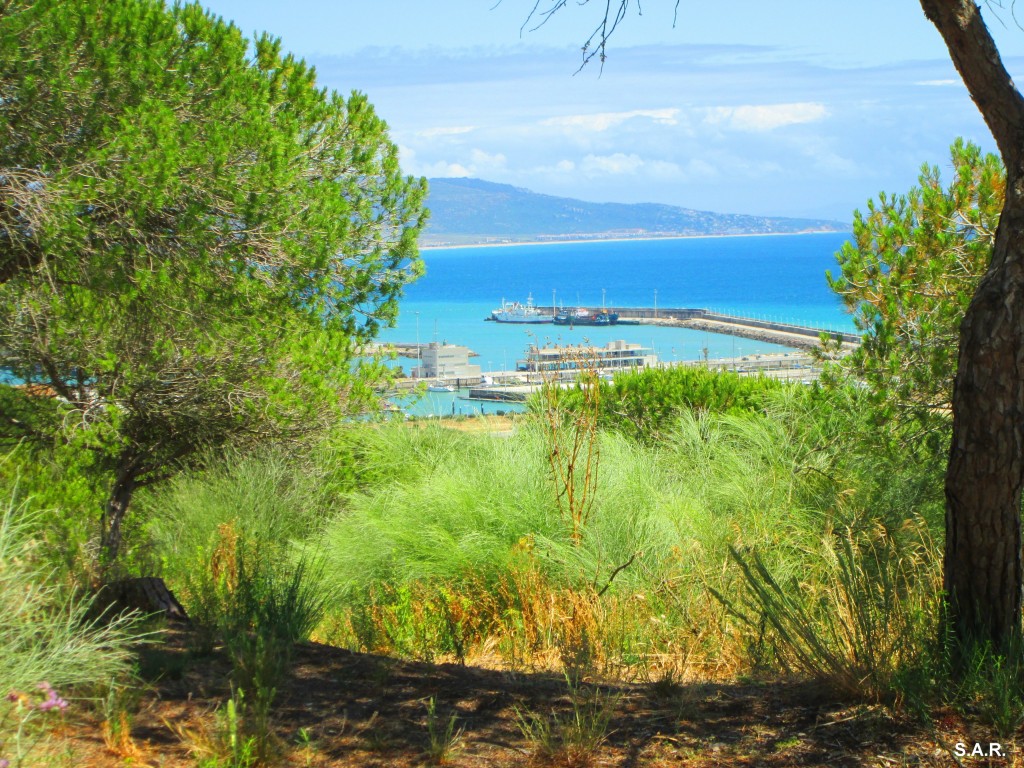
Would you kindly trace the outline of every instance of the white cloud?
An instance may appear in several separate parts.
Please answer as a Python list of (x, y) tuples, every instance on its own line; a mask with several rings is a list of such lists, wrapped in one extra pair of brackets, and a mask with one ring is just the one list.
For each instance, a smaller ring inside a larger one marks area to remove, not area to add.
[(440, 127), (441, 126), (421, 130), (416, 132), (417, 136), (425, 138), (432, 138), (444, 136), (452, 136), (465, 134), (476, 130), (476, 126), (454, 126)]
[(942, 87), (951, 86), (960, 86), (963, 84), (961, 80), (953, 79), (936, 79), (934, 80), (927, 80), (916, 82), (915, 85), (922, 86)]
[(403, 170), (407, 173), (432, 177), (471, 177), (490, 178), (506, 169), (507, 159), (503, 153), (492, 154), (480, 149), (472, 149), (468, 156), (452, 161), (442, 159), (432, 162), (421, 162), (416, 159), (416, 153), (410, 151), (408, 156), (403, 152)]
[(861, 172), (856, 162), (833, 151), (810, 146), (804, 153), (813, 160), (816, 168), (825, 173), (850, 177), (856, 176)]
[(475, 169), (500, 169), (506, 166), (507, 159), (505, 154), (499, 152), (492, 154), (478, 148), (474, 148), (470, 153), (471, 167)]
[(551, 164), (544, 164), (531, 167), (527, 172), (526, 176), (547, 175), (561, 175), (573, 173), (576, 169), (576, 164), (573, 160), (563, 159)]
[(581, 170), (587, 174), (610, 174), (619, 175), (636, 173), (644, 164), (643, 160), (635, 154), (615, 153), (611, 155), (596, 155), (590, 154), (584, 157), (581, 164)]
[(416, 153), (414, 149), (404, 144), (398, 143), (397, 146), (399, 154), (400, 162), (403, 166), (410, 163), (415, 162)]
[(653, 177), (667, 179), (678, 178), (683, 171), (678, 164), (670, 161), (657, 160), (655, 161), (648, 161), (644, 163), (644, 169)]
[(746, 105), (734, 107), (715, 107), (704, 109), (704, 120), (706, 124), (720, 126), (734, 130), (750, 132), (761, 132), (773, 130), (784, 126), (809, 123), (821, 120), (828, 115), (828, 110), (823, 104), (811, 102), (797, 102), (771, 105)]
[(680, 110), (675, 108), (651, 109), (571, 115), (551, 118), (541, 121), (541, 125), (571, 130), (581, 130), (601, 132), (617, 126), (629, 120), (637, 118), (646, 118), (658, 124), (669, 125), (675, 125)]
[(472, 176), (470, 169), (458, 163), (450, 163), (446, 161), (438, 161), (438, 162), (412, 166), (412, 164), (405, 170), (413, 175), (420, 176), (455, 178)]
[(698, 158), (693, 158), (687, 164), (685, 170), (685, 175), (688, 179), (709, 178), (717, 177), (720, 174), (717, 168), (705, 160)]

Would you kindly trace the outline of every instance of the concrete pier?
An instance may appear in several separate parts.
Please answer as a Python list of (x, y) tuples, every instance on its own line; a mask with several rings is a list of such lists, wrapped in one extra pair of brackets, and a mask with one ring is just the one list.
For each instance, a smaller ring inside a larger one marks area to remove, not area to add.
[[(823, 332), (840, 342), (844, 348), (851, 349), (859, 345), (861, 339), (858, 334), (830, 329), (814, 328), (797, 324), (731, 315), (700, 308), (608, 307), (608, 311), (619, 314), (619, 319), (646, 325), (655, 325), (681, 327), (734, 336), (803, 349), (810, 349), (820, 346), (820, 337)], [(553, 312), (551, 306), (540, 306), (540, 310), (545, 313)]]
[[(618, 314), (620, 319), (633, 324), (679, 327), (719, 334), (729, 335), (806, 350), (819, 347), (821, 334), (826, 333), (833, 339), (840, 341), (843, 350), (850, 351), (860, 344), (861, 339), (858, 334), (830, 329), (815, 328), (792, 323), (738, 316), (697, 308), (608, 307), (609, 311)], [(363, 349), (365, 354), (393, 351), (404, 357), (416, 358), (430, 345), (404, 342), (383, 343), (373, 342)], [(538, 306), (543, 313), (551, 313), (554, 309), (550, 306)], [(471, 351), (469, 357), (478, 357), (477, 353)]]

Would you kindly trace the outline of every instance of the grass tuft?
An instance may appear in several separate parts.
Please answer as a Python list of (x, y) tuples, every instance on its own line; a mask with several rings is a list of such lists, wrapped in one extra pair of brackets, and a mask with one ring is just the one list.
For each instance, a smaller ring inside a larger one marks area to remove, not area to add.
[(517, 712), (518, 728), (531, 746), (531, 758), (534, 765), (562, 768), (588, 768), (595, 764), (598, 752), (610, 734), (609, 729), (618, 701), (611, 693), (603, 692), (596, 688), (590, 689), (574, 684), (568, 677), (570, 712), (560, 713), (553, 710), (546, 714)]

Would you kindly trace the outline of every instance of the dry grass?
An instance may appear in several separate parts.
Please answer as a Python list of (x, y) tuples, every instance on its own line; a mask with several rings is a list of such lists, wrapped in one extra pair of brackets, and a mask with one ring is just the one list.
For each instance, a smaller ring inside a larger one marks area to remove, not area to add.
[(405, 423), (412, 428), (423, 429), (432, 426), (438, 426), (464, 433), (477, 434), (507, 434), (511, 432), (522, 417), (518, 416), (510, 416), (487, 415), (481, 416), (452, 418), (426, 419), (418, 419)]

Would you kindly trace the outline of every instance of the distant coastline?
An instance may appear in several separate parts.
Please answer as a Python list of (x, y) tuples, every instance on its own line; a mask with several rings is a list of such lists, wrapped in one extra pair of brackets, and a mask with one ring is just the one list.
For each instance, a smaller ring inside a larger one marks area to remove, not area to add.
[(573, 239), (519, 240), (514, 241), (447, 244), (420, 244), (420, 250), (449, 250), (475, 248), (491, 248), (525, 246), (596, 243), (707, 239), (720, 238), (742, 238), (776, 236), (793, 236), (850, 234), (843, 230), (811, 230), (798, 232), (759, 232), (654, 236), (618, 237), (585, 237)]

